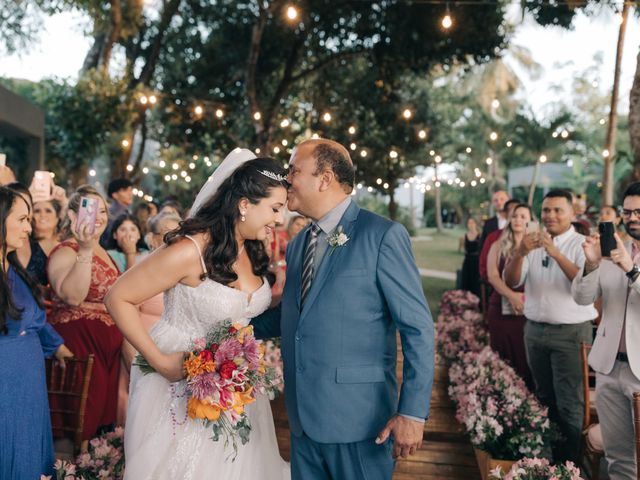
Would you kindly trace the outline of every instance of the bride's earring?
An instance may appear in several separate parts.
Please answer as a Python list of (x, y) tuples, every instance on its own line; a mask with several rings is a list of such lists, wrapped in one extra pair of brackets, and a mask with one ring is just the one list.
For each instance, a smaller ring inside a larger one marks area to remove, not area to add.
[(244, 222), (246, 221), (245, 212), (241, 212), (241, 221)]

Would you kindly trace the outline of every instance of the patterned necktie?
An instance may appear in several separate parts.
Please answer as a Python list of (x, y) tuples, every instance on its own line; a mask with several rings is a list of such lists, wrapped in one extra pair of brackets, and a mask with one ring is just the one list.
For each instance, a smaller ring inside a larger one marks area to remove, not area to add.
[(304, 304), (307, 295), (310, 289), (314, 274), (314, 260), (318, 236), (320, 229), (317, 224), (312, 223), (307, 244), (305, 251), (303, 266), (301, 298), (301, 309)]

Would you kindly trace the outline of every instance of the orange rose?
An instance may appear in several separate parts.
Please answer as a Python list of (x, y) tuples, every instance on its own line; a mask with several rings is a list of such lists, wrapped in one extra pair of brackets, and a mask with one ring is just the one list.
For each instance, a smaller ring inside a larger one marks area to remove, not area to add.
[(188, 414), (191, 419), (200, 418), (207, 419), (211, 421), (217, 421), (220, 416), (221, 410), (218, 406), (205, 403), (198, 399), (191, 397), (188, 402)]

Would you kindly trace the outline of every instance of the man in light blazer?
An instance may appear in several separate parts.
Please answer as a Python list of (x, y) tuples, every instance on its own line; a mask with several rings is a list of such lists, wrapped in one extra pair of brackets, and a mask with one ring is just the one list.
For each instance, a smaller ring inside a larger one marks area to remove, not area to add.
[[(333, 479), (391, 479), (396, 457), (412, 455), (420, 446), (429, 409), (434, 367), (434, 338), (432, 317), (426, 303), (407, 232), (401, 225), (360, 208), (351, 199), (354, 182), (354, 168), (347, 149), (334, 141), (319, 139), (304, 142), (295, 149), (290, 160), (288, 208), (312, 219), (312, 223), (289, 244), (286, 252), (287, 274), (281, 305), (252, 320), (258, 338), (282, 335), (286, 401), (292, 440), (292, 478), (300, 480)], [(403, 382), (398, 396), (396, 376), (396, 331), (400, 333), (404, 357)]]
[(603, 300), (603, 314), (589, 358), (589, 363), (597, 373), (596, 386), (596, 403), (610, 479), (615, 480), (635, 480), (637, 468), (635, 454), (632, 400), (634, 391), (640, 391), (640, 267), (640, 183), (633, 183), (624, 191), (622, 216), (625, 228), (632, 240), (624, 244), (616, 232), (617, 248), (611, 251), (611, 257), (602, 259), (599, 234), (587, 238), (583, 246), (586, 259), (585, 268), (573, 279), (572, 294), (577, 303), (585, 305), (591, 303), (601, 296)]

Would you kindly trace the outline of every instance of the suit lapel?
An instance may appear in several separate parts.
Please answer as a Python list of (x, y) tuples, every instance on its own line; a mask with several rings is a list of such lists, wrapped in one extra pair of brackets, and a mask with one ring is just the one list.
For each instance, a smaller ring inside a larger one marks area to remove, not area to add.
[[(302, 321), (306, 314), (314, 303), (327, 278), (330, 278), (335, 266), (339, 264), (341, 258), (352, 246), (352, 238), (354, 233), (357, 216), (360, 209), (353, 200), (344, 214), (337, 227), (342, 226), (344, 232), (349, 239), (346, 245), (333, 249), (329, 246), (322, 259), (312, 283), (311, 288), (306, 299), (305, 304), (301, 312), (300, 319)], [(299, 308), (300, 289), (298, 287), (298, 306)]]

